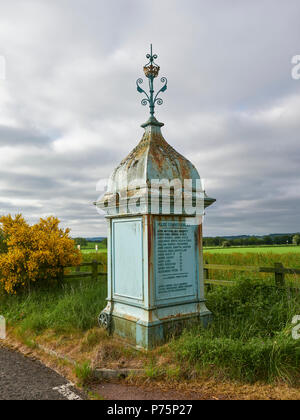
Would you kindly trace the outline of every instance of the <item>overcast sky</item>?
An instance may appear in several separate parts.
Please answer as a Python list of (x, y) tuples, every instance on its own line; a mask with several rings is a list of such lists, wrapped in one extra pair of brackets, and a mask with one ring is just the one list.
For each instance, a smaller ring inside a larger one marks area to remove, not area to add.
[(142, 69), (151, 41), (157, 54), (162, 76), (168, 77), (168, 91), (163, 94), (164, 105), (157, 109), (157, 118), (165, 123), (162, 134), (174, 148), (193, 162), (204, 180), (207, 193), (218, 201), (207, 210), (204, 235), (258, 234), (299, 231), (300, 197), (300, 81), (292, 78), (292, 57), (300, 54), (300, 0), (256, 0), (110, 0), (0, 0), (0, 54), (6, 61), (6, 80), (0, 80), (0, 214), (21, 212), (32, 223), (40, 217), (53, 214), (72, 229), (72, 236), (104, 236), (106, 232), (105, 218), (97, 213), (92, 203), (98, 196), (96, 185), (99, 179), (108, 177), (112, 171), (135, 146), (143, 134), (140, 124), (148, 118), (148, 110), (140, 105), (141, 95), (136, 91), (135, 80), (143, 75)]

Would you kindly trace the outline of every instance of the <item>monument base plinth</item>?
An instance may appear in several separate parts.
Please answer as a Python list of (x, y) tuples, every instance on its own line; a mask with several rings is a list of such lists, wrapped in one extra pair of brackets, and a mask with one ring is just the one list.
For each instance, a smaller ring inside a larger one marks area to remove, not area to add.
[(117, 335), (127, 340), (131, 344), (137, 347), (149, 350), (165, 343), (173, 337), (180, 335), (185, 328), (196, 326), (200, 324), (205, 327), (212, 321), (212, 313), (206, 309), (202, 312), (182, 316), (178, 316), (152, 322), (145, 322), (141, 320), (133, 319), (130, 317), (114, 315), (111, 316), (110, 325), (110, 330), (112, 334)]

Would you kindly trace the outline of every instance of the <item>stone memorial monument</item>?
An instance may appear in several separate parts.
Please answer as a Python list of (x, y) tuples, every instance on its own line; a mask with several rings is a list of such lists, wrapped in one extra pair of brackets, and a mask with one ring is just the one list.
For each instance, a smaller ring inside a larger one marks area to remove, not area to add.
[(142, 105), (149, 105), (150, 115), (148, 121), (141, 126), (145, 131), (141, 141), (114, 171), (110, 177), (106, 193), (95, 204), (105, 212), (108, 225), (108, 290), (107, 305), (99, 317), (100, 325), (121, 336), (137, 346), (148, 349), (163, 343), (172, 335), (181, 331), (184, 326), (191, 322), (201, 322), (205, 325), (212, 316), (205, 304), (203, 270), (202, 239), (202, 217), (205, 209), (216, 200), (208, 197), (202, 188), (199, 174), (193, 164), (172, 148), (163, 137), (161, 130), (164, 124), (158, 121), (154, 116), (156, 104), (161, 105), (163, 101), (158, 95), (167, 90), (167, 78), (161, 78), (162, 87), (154, 96), (154, 79), (158, 76), (160, 68), (155, 62), (157, 55), (153, 54), (151, 45), (151, 52), (147, 56), (148, 62), (143, 69), (149, 83), (149, 95), (141, 86), (143, 79), (137, 79), (137, 91), (146, 95), (142, 101)]

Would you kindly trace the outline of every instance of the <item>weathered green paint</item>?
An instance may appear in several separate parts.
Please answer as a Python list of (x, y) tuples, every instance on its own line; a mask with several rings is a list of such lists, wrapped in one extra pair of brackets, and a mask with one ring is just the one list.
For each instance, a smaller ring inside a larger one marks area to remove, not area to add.
[[(182, 199), (186, 193), (185, 180), (191, 180), (190, 197), (197, 198), (196, 184), (200, 179), (199, 173), (193, 164), (169, 145), (163, 137), (161, 131), (162, 124), (153, 116), (155, 103), (162, 103), (157, 94), (167, 89), (166, 79), (161, 79), (166, 83), (154, 97), (153, 81), (160, 69), (153, 61), (158, 58), (152, 54), (148, 55), (149, 62), (143, 69), (149, 81), (150, 95), (140, 88), (141, 78), (137, 83), (138, 91), (147, 95), (142, 104), (150, 104), (150, 118), (143, 126), (145, 132), (139, 144), (120, 164), (114, 171), (109, 180), (107, 191), (101, 200), (95, 204), (105, 211), (108, 224), (108, 289), (107, 306), (101, 316), (101, 322), (115, 333), (144, 348), (152, 348), (166, 341), (170, 336), (180, 332), (184, 326), (192, 322), (201, 322), (206, 325), (212, 316), (205, 304), (203, 270), (202, 239), (202, 224), (189, 224), (193, 219), (183, 206), (164, 208), (160, 198), (160, 182), (169, 182), (178, 181), (180, 185), (176, 192)], [(216, 201), (204, 194), (203, 209)], [(135, 195), (138, 191), (139, 204), (135, 205)], [(175, 200), (175, 187), (171, 200)], [(157, 184), (152, 182), (157, 179)]]
[(195, 326), (201, 323), (205, 328), (211, 321), (212, 317), (211, 313), (201, 317), (199, 314), (191, 315), (174, 320), (159, 322), (150, 326), (146, 326), (140, 323), (113, 315), (112, 320), (111, 331), (125, 339), (132, 344), (145, 349), (152, 349), (163, 344), (171, 338), (181, 333), (185, 328)]
[(153, 117), (155, 112), (155, 104), (162, 105), (163, 101), (158, 95), (163, 92), (167, 90), (167, 79), (164, 77), (160, 79), (163, 85), (159, 91), (154, 96), (154, 79), (158, 76), (160, 68), (155, 62), (158, 56), (152, 52), (152, 43), (150, 47), (151, 51), (146, 57), (150, 60), (144, 67), (144, 72), (149, 82), (149, 96), (145, 90), (140, 87), (143, 81), (140, 77), (136, 82), (137, 86), (137, 92), (145, 94), (146, 98), (141, 101), (142, 105), (146, 106), (148, 103), (150, 110), (150, 116)]

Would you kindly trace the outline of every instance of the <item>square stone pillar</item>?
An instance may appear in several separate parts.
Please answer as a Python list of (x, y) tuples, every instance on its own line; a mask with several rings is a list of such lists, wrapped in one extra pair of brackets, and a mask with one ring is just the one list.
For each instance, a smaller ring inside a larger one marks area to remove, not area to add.
[(203, 269), (202, 242), (202, 224), (192, 224), (193, 219), (183, 216), (146, 214), (120, 217), (111, 216), (107, 218), (109, 226), (108, 245), (108, 303), (101, 315), (103, 323), (110, 327), (113, 333), (125, 338), (133, 344), (143, 348), (150, 349), (165, 342), (171, 335), (179, 333), (186, 325), (195, 322), (201, 322), (207, 324), (211, 317), (211, 312), (205, 307)]

